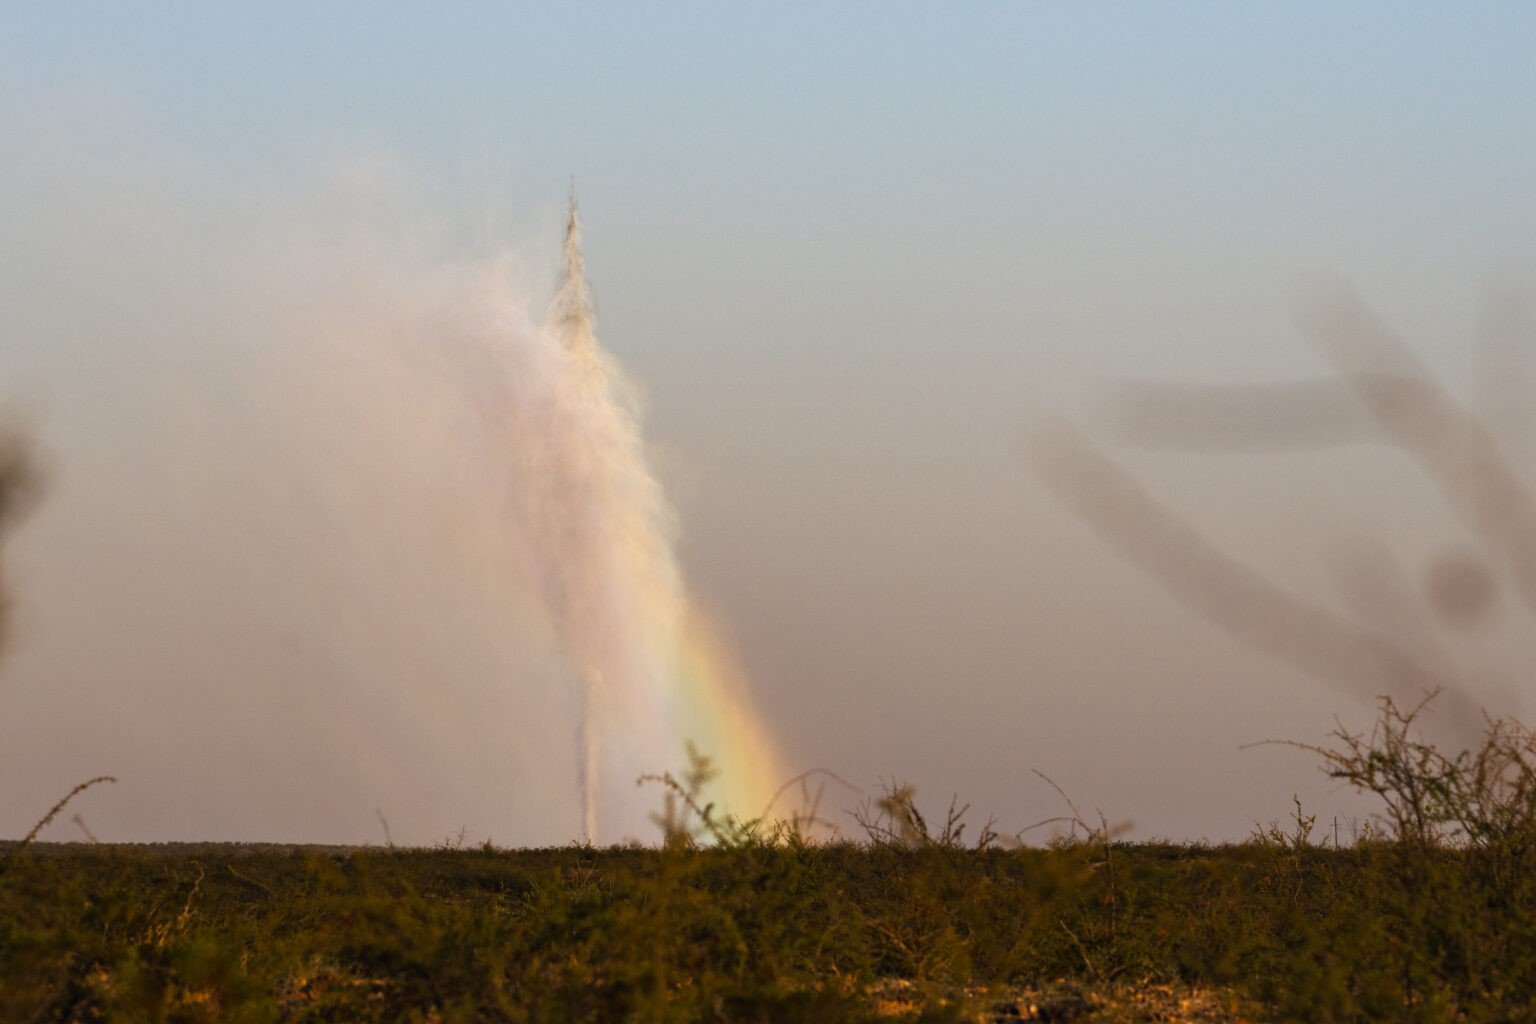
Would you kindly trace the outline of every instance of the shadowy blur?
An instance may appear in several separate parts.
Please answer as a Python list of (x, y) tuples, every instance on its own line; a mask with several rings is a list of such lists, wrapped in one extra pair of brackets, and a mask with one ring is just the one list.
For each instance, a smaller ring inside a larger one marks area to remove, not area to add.
[[(6, 535), (31, 507), (39, 494), (39, 473), (19, 430), (0, 426), (0, 548)], [(8, 632), (9, 596), (5, 586), (4, 563), (0, 560), (0, 651), (4, 646)]]
[[(1483, 713), (1450, 641), (1498, 619), (1511, 589), (1527, 614), (1536, 611), (1536, 501), (1484, 416), (1459, 401), (1350, 288), (1337, 284), (1308, 296), (1298, 326), (1335, 372), (1329, 376), (1301, 381), (1207, 385), (1139, 381), (1116, 388), (1107, 419), (1119, 444), (1196, 452), (1314, 450), (1352, 444), (1388, 445), (1410, 458), (1469, 538), (1445, 545), (1417, 569), (1406, 569), (1379, 535), (1334, 546), (1328, 561), (1338, 606), (1293, 592), (1249, 564), (1224, 552), (1201, 528), (1158, 499), (1084, 431), (1062, 420), (1036, 432), (1030, 450), (1033, 469), (1055, 495), (1111, 548), (1186, 606), (1252, 648), (1300, 669), (1358, 699), (1383, 694), (1405, 701), (1441, 689), (1440, 707), (1457, 733), (1475, 735)], [(1484, 336), (1498, 339), (1497, 357), (1510, 371), (1497, 391), (1505, 419), (1522, 411), (1507, 385), (1528, 381), (1532, 317), (1506, 296), (1485, 319)]]
[(1119, 442), (1138, 446), (1179, 448), (1194, 451), (1265, 450), (1340, 445), (1381, 439), (1380, 429), (1356, 399), (1348, 383), (1336, 377), (1276, 383), (1250, 383), (1217, 385), (1143, 381), (1122, 384), (1115, 389), (1109, 418)]

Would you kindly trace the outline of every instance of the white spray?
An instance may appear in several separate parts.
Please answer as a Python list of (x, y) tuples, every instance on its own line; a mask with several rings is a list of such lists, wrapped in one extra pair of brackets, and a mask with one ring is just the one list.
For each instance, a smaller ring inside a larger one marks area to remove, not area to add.
[(578, 776), (584, 840), (596, 840), (601, 748), (623, 748), (646, 759), (669, 757), (680, 743), (668, 705), (669, 673), (686, 599), (672, 553), (672, 517), (663, 494), (646, 462), (632, 395), (619, 372), (598, 346), (580, 246), (580, 223), (573, 196), (564, 241), (564, 279), (548, 315), (545, 334), (559, 343), (545, 388), (517, 411), (519, 452), (523, 463), (522, 509), (533, 544), (534, 569), (569, 665), (579, 680)]
[[(31, 270), (0, 276), (8, 317), (0, 336), (0, 378), (44, 382), (61, 396), (44, 441), (72, 484), (57, 491), (0, 570), (20, 569), (17, 610), (40, 628), (6, 651), (0, 773), (27, 790), (100, 766), (132, 774), (151, 802), (120, 801), (106, 830), (133, 839), (224, 837), (350, 842), (376, 831), (375, 805), (389, 814), (396, 839), (424, 843), (463, 823), (518, 842), (649, 833), (634, 777), (673, 765), (688, 737), (720, 763), (724, 806), (755, 812), (777, 770), (728, 649), (712, 659), (675, 566), (670, 509), (647, 467), (629, 388), (596, 343), (572, 218), (564, 286), (551, 310), (513, 253), (451, 257), (456, 237), (372, 161), (339, 169), (338, 182), (287, 206), (282, 190), (256, 197), (163, 174), (133, 176), (80, 161), (72, 150), (38, 163), (0, 193), (0, 218), (16, 225)], [(570, 798), (569, 734), (580, 713), (580, 811)], [(326, 783), (296, 805), (290, 792), (319, 777)], [(6, 502), (15, 495), (0, 442)], [(38, 728), (68, 719), (70, 735)]]

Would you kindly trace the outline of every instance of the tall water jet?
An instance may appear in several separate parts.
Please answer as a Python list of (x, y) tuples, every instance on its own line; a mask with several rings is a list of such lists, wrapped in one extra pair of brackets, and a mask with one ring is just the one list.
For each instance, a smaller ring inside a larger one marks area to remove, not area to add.
[(561, 285), (546, 318), (546, 366), (540, 383), (517, 410), (522, 512), (534, 550), (534, 570), (577, 690), (577, 778), (584, 840), (596, 841), (604, 791), (618, 798), (640, 773), (664, 768), (690, 739), (718, 763), (727, 807), (748, 817), (760, 811), (780, 773), (772, 747), (748, 703), (742, 679), (718, 637), (688, 596), (673, 551), (674, 515), (646, 460), (632, 387), (598, 342), (581, 247), (581, 222), (573, 192), (568, 209)]
[[(607, 382), (597, 350), (591, 294), (585, 279), (585, 267), (581, 249), (580, 220), (573, 185), (568, 201), (566, 230), (562, 247), (563, 271), (561, 286), (551, 308), (550, 321), (569, 360), (578, 407), (613, 410), (611, 397), (605, 394)], [(577, 783), (582, 812), (582, 841), (594, 842), (597, 828), (597, 799), (598, 741), (595, 717), (603, 678), (598, 664), (580, 664), (577, 737)], [(581, 521), (569, 501), (591, 491), (592, 480), (576, 478), (586, 466), (585, 461), (569, 460), (564, 467), (573, 472), (561, 494), (566, 499), (562, 513), (568, 528)], [(589, 550), (593, 539), (572, 534), (563, 550)], [(574, 595), (565, 587), (560, 585), (558, 599), (567, 606)], [(568, 606), (560, 609), (561, 617), (568, 620), (582, 609)], [(591, 652), (577, 652), (578, 657)]]

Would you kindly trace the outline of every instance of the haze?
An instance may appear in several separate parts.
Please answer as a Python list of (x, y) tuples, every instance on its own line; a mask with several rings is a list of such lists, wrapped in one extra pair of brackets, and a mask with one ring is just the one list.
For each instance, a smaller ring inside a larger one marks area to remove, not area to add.
[[(576, 176), (600, 337), (642, 389), (651, 459), (676, 508), (683, 573), (734, 640), (787, 771), (824, 767), (873, 791), (882, 775), (912, 781), (926, 802), (959, 797), (1014, 829), (1058, 812), (1059, 798), (1031, 769), (1143, 836), (1231, 839), (1301, 799), (1324, 820), (1364, 813), (1296, 750), (1242, 745), (1277, 736), (1317, 742), (1335, 721), (1369, 722), (1373, 688), (1266, 652), (1171, 593), (1050, 487), (1030, 457), (1039, 436), (1069, 422), (1217, 547), (1288, 591), (1329, 609), (1360, 602), (1354, 565), (1384, 549), (1417, 593), (1436, 560), (1483, 543), (1424, 468), (1333, 403), (1350, 443), (1229, 445), (1116, 428), (1116, 385), (1133, 380), (1204, 386), (1324, 380), (1335, 370), (1296, 313), (1342, 280), (1490, 430), (1527, 484), (1536, 469), (1528, 401), (1536, 259), (1536, 69), (1529, 59), (1536, 19), (1526, 6), (1298, 5), (1261, 12), (1218, 5), (779, 6), (750, 14), (687, 6), (432, 12), (392, 4), (144, 14), (106, 4), (7, 8), (0, 33), (0, 409), (36, 440), (49, 485), (3, 551), (14, 626), (0, 672), (0, 835), (20, 835), (73, 783), (106, 772), (122, 779), (78, 808), (100, 838), (382, 842), (381, 812), (397, 841), (566, 842), (579, 832), (571, 752), (575, 701), (504, 520), (498, 367), (476, 344), (488, 295), (537, 316), (553, 296), (567, 185)], [(1439, 626), (1466, 706), (1528, 713), (1529, 613), (1506, 581), (1486, 617)]]

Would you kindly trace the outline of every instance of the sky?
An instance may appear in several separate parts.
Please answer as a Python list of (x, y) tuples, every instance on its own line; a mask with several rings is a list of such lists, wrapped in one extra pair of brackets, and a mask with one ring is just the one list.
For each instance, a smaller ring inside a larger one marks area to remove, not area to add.
[[(1179, 599), (1044, 481), (1029, 456), (1041, 424), (1065, 417), (1217, 546), (1293, 592), (1334, 607), (1349, 597), (1338, 567), (1378, 543), (1413, 581), (1477, 532), (1401, 447), (1378, 443), (1264, 452), (1152, 450), (1112, 431), (1105, 404), (1125, 380), (1215, 385), (1325, 377), (1331, 366), (1297, 316), (1321, 281), (1345, 281), (1453, 393), (1473, 404), (1515, 378), (1489, 361), (1529, 359), (1529, 336), (1488, 326), (1527, 307), (1536, 283), (1536, 14), (1525, 4), (1229, 4), (459, 5), (101, 5), (8, 4), (0, 24), (0, 406), (35, 438), (50, 476), (47, 497), (4, 548), (16, 628), (0, 672), (0, 834), (19, 834), (77, 780), (106, 771), (122, 779), (80, 807), (102, 838), (378, 842), (382, 813), (398, 838), (427, 842), (458, 831), (515, 844), (565, 841), (575, 832), (560, 658), (513, 563), (490, 480), (496, 454), (465, 445), (465, 424), (505, 400), (480, 367), (438, 358), (422, 339), (475, 333), (443, 310), (481, 302), (486, 267), (530, 310), (550, 298), (569, 182), (578, 189), (600, 337), (642, 392), (650, 459), (675, 508), (682, 572), (734, 643), (787, 771), (824, 767), (871, 793), (897, 776), (940, 805), (954, 794), (1009, 830), (1058, 813), (1060, 798), (1035, 772), (1144, 837), (1236, 839), (1301, 798), (1324, 819), (1369, 812), (1295, 749), (1246, 745), (1370, 722), (1370, 688), (1304, 671)], [(1507, 595), (1490, 625), (1446, 633), (1472, 703), (1522, 713), (1525, 609)]]

